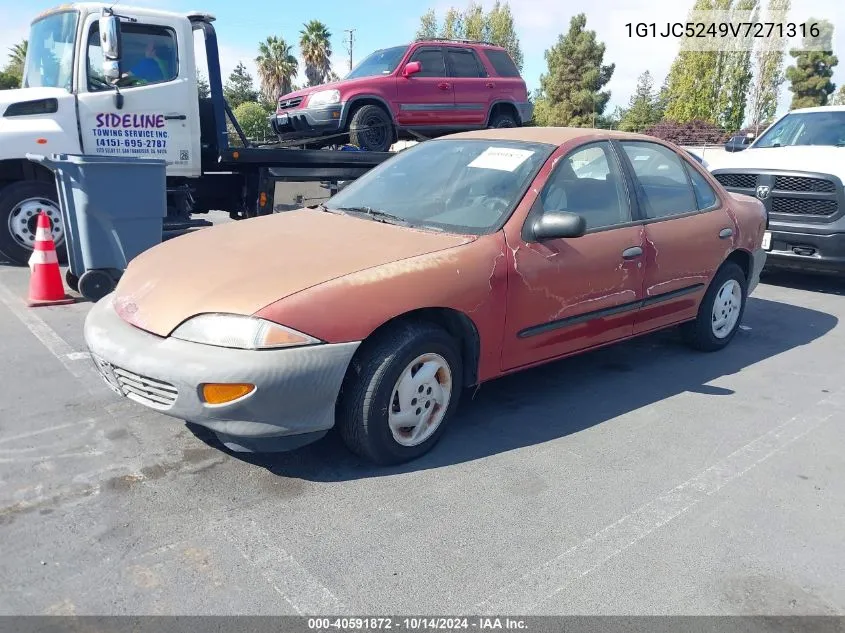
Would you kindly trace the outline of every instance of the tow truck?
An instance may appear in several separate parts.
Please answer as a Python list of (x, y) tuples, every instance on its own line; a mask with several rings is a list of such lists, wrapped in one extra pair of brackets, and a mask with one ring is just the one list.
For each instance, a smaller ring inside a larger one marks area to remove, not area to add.
[[(330, 188), (355, 179), (394, 154), (390, 152), (352, 151), (253, 144), (245, 135), (224, 98), (214, 15), (197, 12), (183, 14), (119, 5), (114, 9), (102, 3), (75, 3), (56, 7), (37, 16), (31, 26), (21, 89), (0, 91), (0, 254), (13, 263), (25, 264), (34, 244), (36, 218), (42, 209), (49, 215), (60, 259), (65, 257), (63, 229), (53, 172), (26, 159), (26, 154), (85, 154), (141, 157), (166, 161), (168, 204), (165, 233), (211, 225), (193, 215), (225, 210), (235, 220), (273, 213), (276, 182), (320, 182)], [(207, 64), (209, 95), (204, 97), (198, 93), (198, 61), (203, 57), (202, 47)], [(115, 192), (115, 204), (120, 204), (120, 192)], [(234, 131), (231, 142), (227, 122)]]

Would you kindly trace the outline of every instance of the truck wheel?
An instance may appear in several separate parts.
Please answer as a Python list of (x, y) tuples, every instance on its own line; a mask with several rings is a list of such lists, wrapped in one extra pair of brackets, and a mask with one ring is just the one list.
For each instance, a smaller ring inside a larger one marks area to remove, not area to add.
[(38, 181), (24, 181), (10, 184), (0, 191), (0, 252), (13, 263), (26, 265), (33, 250), (38, 216), (42, 210), (47, 214), (51, 221), (53, 239), (55, 243), (59, 262), (64, 265), (67, 261), (67, 255), (64, 236), (64, 229), (55, 184)]
[(462, 387), (461, 357), (455, 340), (441, 328), (427, 323), (405, 322), (385, 331), (372, 340), (364, 342), (359, 354), (352, 361), (345, 378), (338, 403), (338, 429), (345, 444), (355, 453), (374, 462), (386, 465), (406, 462), (427, 453), (438, 441), (457, 406)]
[(391, 117), (380, 106), (368, 104), (363, 106), (354, 113), (351, 120), (349, 133), (351, 143), (362, 149), (386, 153), (394, 142), (395, 131)]
[(504, 128), (519, 127), (514, 115), (506, 111), (500, 111), (491, 117), (489, 128)]

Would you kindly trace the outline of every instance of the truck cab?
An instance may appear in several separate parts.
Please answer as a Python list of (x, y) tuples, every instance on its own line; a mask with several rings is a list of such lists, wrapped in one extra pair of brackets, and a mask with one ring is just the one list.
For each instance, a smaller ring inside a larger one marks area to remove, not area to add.
[[(0, 260), (25, 264), (33, 248), (37, 216), (43, 209), (51, 219), (53, 234), (60, 260), (64, 258), (63, 229), (53, 173), (26, 158), (27, 154), (59, 153), (138, 157), (167, 161), (167, 231), (210, 225), (191, 216), (213, 210), (227, 211), (234, 220), (272, 212), (274, 184), (280, 180), (325, 181), (352, 180), (390, 156), (384, 152), (337, 152), (255, 147), (246, 138), (224, 99), (214, 17), (203, 13), (183, 14), (114, 4), (80, 3), (59, 6), (36, 17), (32, 22), (21, 89), (0, 91)], [(197, 76), (198, 52), (204, 48), (210, 95), (199, 96)], [(230, 146), (229, 129), (240, 138)], [(115, 204), (120, 204), (119, 192), (115, 192)]]
[(792, 110), (778, 119), (742, 152), (722, 155), (720, 159), (711, 159), (710, 169), (716, 179), (730, 191), (755, 197), (762, 201), (767, 211), (770, 231), (765, 243), (768, 250), (767, 268), (845, 274), (845, 141), (845, 106), (824, 106)]

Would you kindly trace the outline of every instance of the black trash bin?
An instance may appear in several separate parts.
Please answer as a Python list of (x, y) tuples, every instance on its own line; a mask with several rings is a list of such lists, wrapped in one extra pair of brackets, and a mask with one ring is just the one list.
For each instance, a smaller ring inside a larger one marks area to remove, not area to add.
[(43, 165), (55, 173), (67, 244), (69, 269), (67, 276), (68, 285), (89, 300), (96, 301), (111, 292), (130, 261), (139, 254), (162, 241), (163, 224), (166, 213), (166, 164), (164, 160), (134, 157), (58, 154), (47, 156), (27, 154), (28, 159)]

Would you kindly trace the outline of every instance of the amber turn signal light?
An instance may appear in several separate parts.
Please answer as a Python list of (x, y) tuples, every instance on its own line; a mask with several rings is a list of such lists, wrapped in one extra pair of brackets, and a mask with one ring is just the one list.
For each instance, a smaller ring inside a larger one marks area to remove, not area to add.
[(242, 383), (207, 383), (202, 385), (202, 396), (205, 402), (209, 404), (224, 404), (238, 399), (251, 393), (255, 388), (254, 384)]

